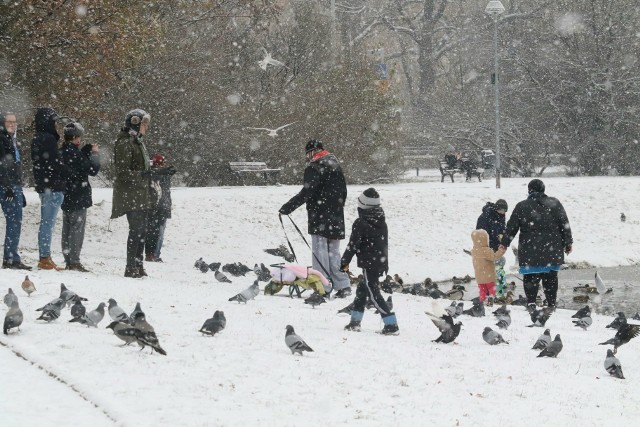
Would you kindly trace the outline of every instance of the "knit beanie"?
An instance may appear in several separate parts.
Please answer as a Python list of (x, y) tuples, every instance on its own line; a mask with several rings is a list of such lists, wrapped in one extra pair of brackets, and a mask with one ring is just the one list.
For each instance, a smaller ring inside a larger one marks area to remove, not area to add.
[(369, 209), (382, 206), (381, 205), (380, 197), (377, 191), (373, 188), (367, 188), (358, 198), (358, 207), (362, 209)]
[(323, 146), (322, 142), (318, 140), (312, 139), (307, 142), (305, 146), (305, 152), (308, 153), (309, 151), (316, 150), (316, 149), (323, 150)]
[(544, 193), (545, 191), (545, 186), (542, 180), (538, 179), (532, 179), (528, 184), (528, 192), (530, 193), (534, 192), (539, 193)]
[(495, 204), (497, 210), (501, 210), (508, 211), (508, 206), (507, 202), (503, 199), (498, 199)]
[(82, 137), (84, 134), (84, 129), (80, 123), (76, 122), (72, 122), (65, 125), (64, 130), (64, 136), (67, 137)]

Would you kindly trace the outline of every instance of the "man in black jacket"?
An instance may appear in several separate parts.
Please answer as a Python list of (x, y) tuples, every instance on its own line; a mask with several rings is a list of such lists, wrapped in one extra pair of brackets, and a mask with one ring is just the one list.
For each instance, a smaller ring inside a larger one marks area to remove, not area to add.
[(79, 122), (68, 123), (64, 128), (64, 141), (61, 154), (64, 162), (69, 169), (71, 174), (66, 183), (64, 200), (62, 204), (63, 218), (62, 237), (61, 242), (63, 255), (65, 259), (66, 269), (83, 272), (89, 272), (80, 262), (80, 258), (85, 232), (87, 209), (92, 206), (92, 191), (88, 176), (97, 176), (100, 169), (99, 144), (87, 144), (80, 149), (81, 139), (84, 134), (84, 129)]
[(0, 113), (0, 201), (6, 224), (2, 268), (31, 270), (31, 268), (22, 263), (18, 250), (23, 214), (23, 208), (26, 204), (22, 189), (22, 163), (15, 135), (17, 127), (16, 116), (12, 113)]
[(308, 231), (312, 238), (312, 265), (314, 269), (323, 272), (332, 283), (333, 288), (336, 292), (336, 297), (343, 298), (351, 294), (350, 282), (346, 273), (340, 271), (340, 240), (345, 239), (344, 206), (347, 195), (346, 182), (340, 164), (335, 156), (324, 149), (322, 143), (317, 140), (309, 140), (305, 148), (307, 158), (309, 162), (304, 173), (304, 182), (302, 190), (281, 207), (279, 211), (280, 215), (288, 215), (305, 203), (308, 215)]
[(524, 288), (529, 309), (534, 308), (540, 281), (542, 280), (543, 288), (547, 302), (550, 308), (554, 309), (556, 304), (558, 284), (557, 273), (564, 262), (564, 254), (571, 254), (573, 241), (569, 221), (563, 206), (557, 199), (546, 195), (544, 183), (538, 179), (532, 179), (528, 185), (528, 195), (527, 199), (517, 204), (507, 224), (505, 234), (501, 241), (501, 246), (508, 247), (516, 234), (520, 231), (518, 256), (520, 267), (519, 271), (524, 277)]

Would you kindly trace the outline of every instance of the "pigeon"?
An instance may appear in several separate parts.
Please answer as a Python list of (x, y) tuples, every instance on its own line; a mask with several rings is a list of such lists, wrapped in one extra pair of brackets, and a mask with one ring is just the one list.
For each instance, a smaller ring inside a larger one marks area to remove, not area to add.
[(89, 327), (96, 327), (103, 319), (105, 314), (104, 309), (106, 305), (105, 303), (101, 302), (96, 309), (93, 310), (83, 316), (79, 318), (73, 318), (68, 322), (75, 322), (83, 324)]
[[(393, 302), (391, 294), (387, 299), (386, 302), (386, 303), (390, 313), (391, 312), (393, 311)], [(375, 311), (375, 314), (380, 314), (380, 312), (377, 308)]]
[(254, 266), (254, 273), (256, 274), (259, 281), (268, 282), (272, 279), (271, 273), (269, 269), (262, 263), (259, 265), (256, 263)]
[(28, 275), (27, 275), (21, 285), (23, 290), (30, 296), (36, 289), (33, 282), (29, 279)]
[(11, 307), (13, 302), (15, 301), (17, 302), (18, 301), (18, 297), (14, 293), (11, 288), (8, 288), (8, 292), (7, 293), (4, 297), (4, 302), (9, 309)]
[(255, 298), (259, 293), (259, 282), (256, 280), (250, 287), (246, 289), (234, 296), (228, 299), (231, 301), (238, 301), (238, 303), (243, 302), (246, 304), (246, 302)]
[(325, 298), (320, 294), (316, 292), (309, 297), (304, 300), (304, 303), (310, 305), (314, 308), (326, 302)]
[(626, 216), (623, 212), (622, 214), (621, 212), (620, 217), (621, 222), (625, 222), (626, 220)]
[(492, 312), (493, 315), (497, 317), (498, 316), (510, 312), (507, 308), (507, 306), (508, 305), (504, 304)]
[(76, 300), (74, 304), (73, 306), (72, 304), (70, 311), (72, 318), (79, 318), (83, 317), (86, 313), (86, 307), (83, 305), (81, 300)]
[(627, 323), (627, 320), (625, 315), (624, 312), (618, 312), (618, 316), (608, 325), (607, 324), (606, 328), (618, 329), (623, 325)]
[(491, 345), (496, 345), (502, 343), (509, 344), (508, 342), (504, 340), (501, 334), (495, 331), (494, 331), (489, 327), (485, 327), (482, 334), (484, 341)]
[(350, 314), (353, 310), (353, 308), (355, 304), (356, 303), (352, 302), (350, 304), (343, 308), (339, 310), (338, 310), (337, 314)]
[(209, 265), (204, 261), (202, 257), (195, 262), (194, 267), (198, 269), (203, 273), (206, 273), (208, 270), (209, 272)]
[(223, 283), (232, 283), (232, 281), (223, 273), (218, 270), (215, 270), (214, 273), (216, 280)]
[(437, 339), (433, 340), (433, 342), (451, 343), (456, 339), (460, 332), (462, 325), (461, 321), (454, 324), (453, 317), (446, 312), (435, 300), (432, 300), (432, 313), (425, 312), (430, 318), (434, 324), (439, 330), (441, 334)]
[(137, 331), (134, 335), (138, 344), (139, 344), (143, 350), (146, 346), (150, 346), (155, 351), (163, 355), (167, 354), (164, 349), (160, 345), (154, 329), (146, 320), (144, 313), (138, 312), (133, 320), (133, 329)]
[(472, 306), (472, 307), (468, 309), (463, 311), (463, 314), (472, 316), (473, 317), (484, 317), (485, 315), (485, 307), (483, 303), (479, 301), (475, 302), (475, 300)]
[(450, 305), (444, 308), (448, 315), (452, 316), (454, 318), (456, 317), (457, 305), (457, 304), (454, 300)]
[(563, 347), (563, 345), (559, 334), (557, 334), (554, 339), (554, 340), (549, 343), (540, 353), (537, 357), (551, 357), (556, 358), (561, 351)]
[(545, 349), (551, 341), (550, 330), (546, 329), (542, 335), (538, 338), (532, 349), (536, 349), (541, 350)]
[(464, 313), (464, 304), (465, 303), (461, 302), (457, 304), (455, 312), (455, 316), (457, 317)]
[(213, 262), (208, 264), (208, 268), (212, 271), (218, 270), (220, 268), (221, 264), (220, 262)]
[(459, 300), (463, 299), (465, 288), (462, 286), (454, 286), (451, 290), (445, 293), (445, 298), (452, 300)]
[(620, 379), (625, 379), (622, 371), (620, 362), (614, 355), (613, 351), (608, 348), (606, 358), (604, 362), (605, 369), (610, 375)]
[(286, 68), (285, 64), (280, 61), (273, 59), (270, 53), (263, 47), (261, 49), (263, 50), (264, 54), (264, 58), (258, 62), (259, 67), (265, 71), (267, 70), (267, 66), (270, 65), (280, 67), (284, 67)]
[(637, 313), (631, 318), (634, 320), (640, 320), (640, 314), (639, 312), (635, 312)]
[(263, 251), (268, 254), (280, 257), (282, 257), (288, 262), (293, 262), (295, 261), (295, 257), (284, 245), (280, 245), (278, 248), (272, 249), (264, 249)]
[(574, 325), (581, 328), (586, 331), (588, 327), (592, 324), (592, 318), (589, 316), (585, 316), (581, 318), (573, 321)]
[(545, 308), (538, 310), (534, 308), (536, 307), (531, 307), (530, 311), (530, 315), (532, 323), (531, 325), (527, 325), (527, 327), (545, 327), (546, 321), (550, 318), (552, 311)]
[(142, 313), (144, 316), (144, 312), (141, 309), (140, 303), (138, 301), (134, 309), (129, 316), (130, 322), (128, 323), (133, 324), (133, 321), (138, 313)]
[(71, 306), (71, 304), (75, 302), (76, 298), (82, 301), (89, 301), (85, 298), (81, 297), (74, 292), (70, 290), (66, 287), (64, 283), (61, 283), (61, 287), (60, 298), (64, 300), (67, 305), (67, 306)]
[(597, 289), (597, 293), (601, 294), (602, 295), (606, 293), (607, 293), (607, 289), (604, 283), (600, 277), (597, 270), (596, 270), (595, 275), (595, 284)]
[(18, 300), (16, 299), (11, 301), (10, 307), (5, 316), (3, 327), (3, 334), (8, 335), (9, 330), (13, 328), (19, 328), (23, 321), (23, 314), (19, 306)]
[(527, 304), (527, 298), (522, 295), (519, 295), (517, 299), (512, 301), (511, 305), (518, 306), (526, 306)]
[(199, 331), (204, 334), (212, 336), (221, 331), (226, 327), (226, 319), (223, 311), (216, 310), (214, 313), (212, 318), (206, 320)]
[(591, 314), (591, 310), (589, 306), (588, 305), (583, 308), (579, 310), (573, 315), (572, 314), (572, 318), (577, 318), (579, 319), (586, 316), (590, 316)]
[(113, 321), (105, 328), (113, 330), (115, 336), (126, 343), (123, 345), (128, 345), (132, 343), (132, 342), (136, 342), (135, 332), (133, 331), (123, 332), (128, 330), (135, 329), (130, 324), (117, 321)]
[(118, 321), (126, 323), (129, 323), (129, 318), (122, 308), (118, 306), (117, 302), (111, 297), (108, 301), (108, 313), (113, 321)]
[(605, 342), (598, 344), (601, 345), (614, 345), (614, 349), (613, 354), (617, 354), (617, 348), (629, 342), (633, 338), (640, 334), (640, 325), (635, 325), (624, 323), (618, 330), (615, 336)]
[(401, 286), (404, 284), (403, 280), (398, 274), (394, 274), (393, 276), (393, 280)]
[(238, 262), (239, 263), (230, 264), (226, 264), (222, 267), (222, 271), (227, 272), (236, 277), (243, 276), (245, 276), (247, 272), (251, 271), (251, 269), (243, 264)]
[(40, 308), (36, 309), (36, 311), (43, 311), (40, 317), (35, 320), (44, 320), (48, 322), (52, 321), (56, 319), (60, 316), (61, 308), (65, 307), (66, 303), (62, 298), (56, 298), (48, 303), (44, 306)]
[(496, 324), (500, 329), (508, 329), (511, 323), (510, 311), (508, 310), (507, 309), (506, 313), (502, 314), (496, 316), (498, 321)]
[(302, 356), (304, 351), (313, 352), (314, 350), (307, 345), (304, 340), (295, 333), (294, 329), (291, 325), (287, 325), (286, 327), (285, 342), (288, 348), (291, 350), (292, 354), (298, 353)]
[(436, 286), (428, 290), (427, 291), (427, 296), (428, 296), (433, 299), (445, 298), (446, 294), (443, 292), (435, 285)]

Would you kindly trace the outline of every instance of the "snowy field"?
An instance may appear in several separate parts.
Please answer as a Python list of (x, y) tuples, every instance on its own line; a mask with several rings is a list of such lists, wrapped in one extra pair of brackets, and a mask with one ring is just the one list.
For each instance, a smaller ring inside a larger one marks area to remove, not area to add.
[[(547, 323), (553, 336), (560, 333), (565, 347), (557, 359), (539, 358), (531, 347), (543, 329), (525, 327), (530, 323), (523, 307), (512, 307), (513, 325), (502, 335), (511, 344), (491, 347), (481, 339), (482, 328), (495, 325), (495, 319), (462, 317), (463, 329), (455, 344), (443, 345), (430, 342), (440, 334), (424, 313), (431, 301), (417, 296), (393, 294), (400, 330), (398, 337), (375, 334), (383, 326), (372, 310), (365, 314), (362, 333), (342, 331), (349, 318), (335, 313), (351, 300), (333, 300), (315, 309), (282, 295), (258, 297), (244, 306), (227, 299), (254, 282), (253, 272), (226, 285), (192, 267), (199, 256), (210, 262), (274, 263), (280, 260), (261, 251), (286, 242), (277, 215), (278, 208), (300, 189), (296, 186), (173, 189), (174, 213), (167, 226), (162, 264), (146, 263), (148, 279), (123, 279), (127, 223), (123, 217), (110, 223), (111, 190), (94, 189), (95, 207), (90, 209), (82, 261), (93, 273), (34, 271), (30, 275), (38, 290), (28, 299), (19, 286), (25, 274), (0, 269), (0, 289), (11, 287), (18, 293), (25, 320), (20, 332), (0, 336), (0, 426), (118, 425), (127, 426), (326, 426), (341, 425), (456, 426), (531, 425), (576, 426), (635, 426), (640, 413), (640, 337), (617, 351), (627, 380), (612, 379), (602, 367), (607, 347), (596, 344), (614, 336), (614, 330), (604, 328), (613, 318), (594, 315), (594, 323), (587, 332), (571, 325), (571, 311), (559, 310)], [(471, 247), (470, 234), (485, 202), (505, 197), (511, 208), (526, 196), (527, 179), (504, 179), (502, 189), (496, 191), (494, 182), (428, 182), (378, 186), (389, 224), (391, 273), (397, 273), (407, 282), (473, 275), (471, 260), (461, 249)], [(574, 251), (567, 260), (601, 266), (627, 265), (640, 262), (640, 178), (546, 178), (547, 194), (560, 198), (567, 211), (574, 234)], [(95, 329), (68, 322), (69, 310), (49, 325), (36, 320), (36, 309), (59, 295), (60, 282), (88, 299), (89, 310), (113, 297), (128, 313), (139, 300), (168, 356), (126, 347), (106, 328), (107, 318)], [(30, 190), (23, 229), (22, 252), (25, 263), (36, 265), (39, 200)], [(284, 344), (285, 326), (290, 323), (316, 352), (293, 357)], [(204, 337), (196, 331), (215, 310), (225, 311), (227, 328), (216, 337)], [(290, 224), (287, 231), (302, 262), (310, 264), (310, 253)], [(351, 186), (346, 211), (348, 228), (356, 215), (355, 198), (366, 186)], [(53, 260), (62, 263), (60, 248), (60, 220), (54, 238)], [(302, 207), (291, 217), (306, 231), (306, 212)], [(465, 300), (477, 295), (472, 283)], [(624, 224), (619, 219), (621, 211), (628, 217)]]

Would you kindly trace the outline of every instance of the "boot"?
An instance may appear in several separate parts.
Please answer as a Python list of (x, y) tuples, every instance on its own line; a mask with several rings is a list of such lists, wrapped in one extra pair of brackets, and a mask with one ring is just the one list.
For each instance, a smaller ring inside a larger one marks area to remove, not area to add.
[(344, 330), (360, 332), (361, 328), (361, 321), (364, 315), (364, 312), (352, 311), (351, 314), (351, 320), (349, 324), (345, 326)]
[(42, 257), (44, 258), (40, 258), (40, 260), (38, 263), (38, 268), (42, 270), (53, 270), (60, 271), (64, 269), (62, 268), (57, 266), (50, 257)]
[(386, 335), (394, 335), (398, 333), (399, 329), (397, 324), (397, 320), (395, 314), (391, 314), (391, 315), (384, 317), (383, 318), (384, 326), (381, 332), (381, 334)]
[(138, 278), (142, 277), (140, 274), (139, 269), (136, 267), (126, 267), (124, 275), (124, 277), (133, 278)]
[(138, 270), (140, 277), (147, 277), (148, 275), (145, 270), (144, 267), (140, 266), (139, 268), (138, 266)]
[(82, 272), (86, 273), (91, 272), (85, 268), (82, 264), (78, 262), (79, 263), (70, 263), (66, 265), (66, 270), (76, 271), (81, 272)]
[(9, 261), (4, 260), (2, 266), (3, 269), (8, 269), (25, 270), (29, 271), (33, 269), (30, 267), (24, 264), (20, 261), (9, 262)]

